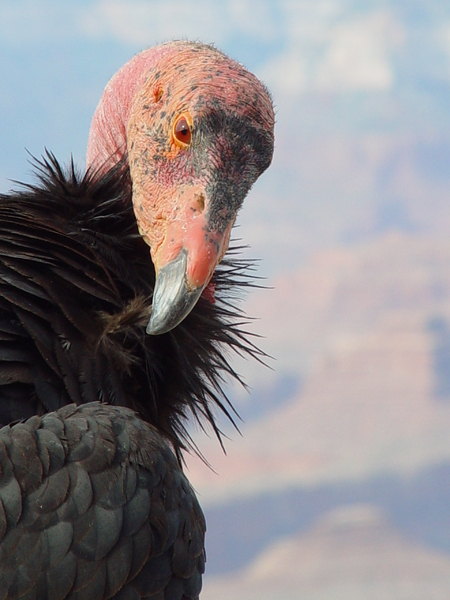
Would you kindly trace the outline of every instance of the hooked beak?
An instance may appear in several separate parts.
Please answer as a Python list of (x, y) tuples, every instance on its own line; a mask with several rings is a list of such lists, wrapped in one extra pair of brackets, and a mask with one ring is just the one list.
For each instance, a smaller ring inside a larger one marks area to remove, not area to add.
[(150, 320), (146, 330), (148, 334), (157, 335), (168, 332), (181, 323), (194, 307), (203, 291), (208, 284), (218, 264), (227, 250), (234, 218), (226, 226), (222, 232), (212, 231), (204, 210), (195, 212), (190, 209), (182, 211), (178, 214), (178, 218), (168, 223), (163, 242), (155, 252), (151, 252), (156, 272), (156, 279)]
[(152, 335), (164, 334), (174, 328), (191, 312), (207, 283), (197, 287), (189, 288), (186, 281), (187, 251), (183, 248), (177, 257), (159, 270), (156, 279), (153, 297), (153, 301), (150, 320), (147, 327), (146, 332)]

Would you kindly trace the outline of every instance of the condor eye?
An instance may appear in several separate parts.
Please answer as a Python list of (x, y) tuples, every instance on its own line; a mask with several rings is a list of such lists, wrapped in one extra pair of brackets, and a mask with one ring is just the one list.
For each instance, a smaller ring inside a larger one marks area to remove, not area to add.
[(191, 143), (192, 135), (191, 129), (187, 120), (185, 116), (181, 115), (175, 122), (173, 129), (173, 136), (174, 140), (180, 147), (185, 148)]

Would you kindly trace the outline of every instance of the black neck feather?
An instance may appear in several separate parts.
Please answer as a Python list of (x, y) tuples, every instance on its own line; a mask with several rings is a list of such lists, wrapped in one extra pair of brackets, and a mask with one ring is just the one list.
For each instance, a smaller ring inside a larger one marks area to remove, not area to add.
[(239, 379), (226, 358), (228, 349), (260, 358), (260, 353), (242, 329), (246, 320), (235, 304), (242, 288), (252, 284), (251, 264), (235, 258), (225, 259), (214, 276), (215, 302), (202, 297), (190, 315), (173, 332), (160, 336), (148, 336), (145, 332), (153, 290), (155, 275), (148, 247), (139, 236), (131, 203), (129, 172), (120, 166), (99, 178), (89, 173), (79, 177), (72, 166), (66, 173), (51, 154), (37, 165), (39, 184), (0, 197), (0, 419), (2, 423), (55, 409), (70, 402), (80, 403), (98, 400), (131, 407), (168, 437), (178, 451), (192, 444), (186, 429), (186, 419), (191, 415), (201, 423), (209, 422), (220, 438), (215, 416), (218, 408), (232, 419), (232, 409), (221, 389), (226, 376)]

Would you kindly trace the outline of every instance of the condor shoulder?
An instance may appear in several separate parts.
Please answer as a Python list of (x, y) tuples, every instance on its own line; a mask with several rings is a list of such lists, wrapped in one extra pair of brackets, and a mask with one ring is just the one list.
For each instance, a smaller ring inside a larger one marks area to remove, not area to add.
[(71, 405), (49, 414), (0, 430), (0, 600), (22, 598), (27, 600), (100, 599), (114, 598), (122, 600), (145, 598), (175, 600), (198, 598), (204, 566), (204, 518), (191, 487), (178, 465), (174, 453), (160, 435), (128, 409), (93, 403), (78, 407)]

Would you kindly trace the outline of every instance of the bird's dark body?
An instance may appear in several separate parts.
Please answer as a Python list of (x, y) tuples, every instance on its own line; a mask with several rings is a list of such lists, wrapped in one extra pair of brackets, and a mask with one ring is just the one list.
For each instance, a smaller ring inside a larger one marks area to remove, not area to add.
[[(148, 248), (139, 235), (131, 205), (128, 172), (119, 168), (96, 180), (88, 174), (80, 178), (71, 170), (65, 175), (52, 157), (39, 167), (40, 184), (0, 197), (0, 423), (4, 426), (0, 433), (0, 599), (57, 600), (81, 598), (91, 600), (110, 598), (168, 600), (197, 599), (204, 565), (204, 520), (194, 494), (180, 468), (180, 453), (189, 440), (183, 424), (186, 414), (207, 418), (215, 427), (210, 405), (215, 403), (222, 409), (220, 386), (223, 371), (233, 374), (218, 347), (222, 345), (254, 352), (231, 321), (233, 312), (228, 305), (202, 298), (189, 316), (172, 332), (158, 337), (145, 334), (155, 276)], [(216, 297), (229, 288), (238, 267), (232, 266), (216, 274)]]
[(142, 598), (163, 599), (197, 598), (201, 588), (201, 577), (204, 567), (203, 542), (205, 525), (202, 513), (189, 484), (178, 466), (173, 452), (154, 428), (142, 421), (130, 410), (97, 403), (80, 406), (70, 405), (42, 417), (35, 417), (0, 432), (0, 457), (2, 469), (0, 484), (0, 597), (7, 599), (76, 599), (91, 600), (105, 598), (132, 600)]

